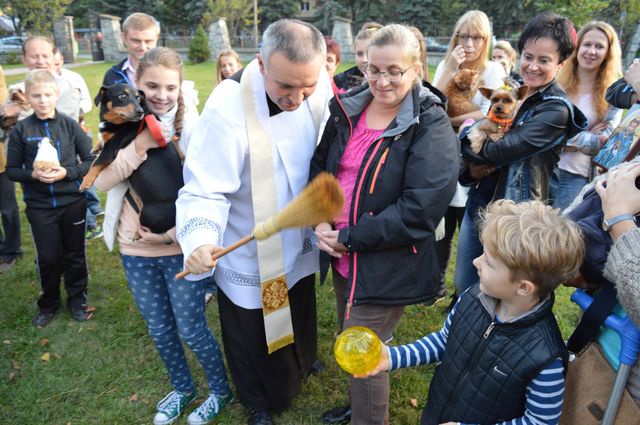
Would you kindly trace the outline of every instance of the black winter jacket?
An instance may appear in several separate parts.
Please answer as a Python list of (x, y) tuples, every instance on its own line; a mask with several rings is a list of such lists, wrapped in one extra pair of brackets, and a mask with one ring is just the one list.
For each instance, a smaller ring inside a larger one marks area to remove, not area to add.
[(110, 68), (105, 74), (103, 81), (103, 86), (110, 86), (114, 84), (121, 83), (128, 84), (135, 88), (135, 85), (131, 82), (126, 74), (122, 69), (124, 64), (127, 59), (125, 59)]
[(552, 310), (554, 299), (553, 292), (549, 298), (525, 316), (512, 322), (495, 323), (495, 303), (492, 298), (480, 293), (479, 285), (475, 285), (462, 297), (453, 317), (442, 361), (438, 367), (430, 386), (428, 401), (421, 418), (420, 425), (437, 425), (448, 421), (483, 424), (493, 424), (514, 419), (523, 415), (525, 411), (526, 388), (539, 373), (557, 358), (562, 358), (566, 371), (567, 361), (567, 351)]
[[(356, 289), (351, 304), (406, 305), (423, 301), (434, 295), (439, 282), (437, 262), (434, 247), (434, 232), (454, 194), (459, 170), (459, 145), (443, 107), (443, 100), (419, 84), (404, 99), (397, 116), (381, 136), (368, 150), (359, 171), (350, 208), (350, 226), (341, 230), (338, 238), (351, 252), (351, 273), (347, 293), (354, 284)], [(325, 169), (335, 175), (352, 130), (364, 109), (371, 102), (372, 94), (367, 84), (361, 88), (332, 99), (329, 105), (331, 115), (311, 163), (310, 179)], [(321, 275), (324, 280), (330, 261), (329, 255), (321, 253)]]
[(565, 93), (556, 83), (554, 81), (526, 99), (518, 111), (511, 128), (502, 138), (495, 142), (487, 139), (479, 155), (473, 152), (466, 137), (462, 137), (461, 151), (467, 160), (479, 163), (489, 163), (497, 166), (497, 171), (477, 182), (471, 180), (465, 171), (460, 180), (462, 184), (473, 185), (469, 193), (467, 208), (472, 214), (489, 202), (496, 199), (510, 199), (516, 202), (532, 200), (549, 201), (549, 184), (562, 149), (569, 139), (587, 128), (587, 120), (580, 110), (569, 101)]
[[(83, 177), (87, 172), (94, 158), (91, 152), (91, 139), (81, 128), (77, 122), (66, 115), (56, 111), (55, 117), (51, 119), (41, 120), (34, 114), (18, 122), (12, 130), (9, 136), (7, 163), (7, 175), (10, 180), (22, 183), (24, 200), (28, 207), (35, 208), (54, 208), (68, 205), (82, 199), (84, 195), (78, 190)], [(33, 165), (38, 149), (38, 144), (44, 137), (48, 137), (52, 142), (58, 153), (59, 162), (68, 172), (65, 178), (52, 184), (43, 183), (32, 178)], [(83, 162), (78, 164), (78, 157)]]
[(334, 76), (333, 80), (337, 87), (344, 90), (348, 91), (356, 88), (361, 86), (366, 81), (364, 75), (357, 66), (355, 66), (343, 72)]
[(635, 90), (627, 82), (623, 77), (612, 84), (606, 91), (606, 98), (607, 102), (615, 107), (622, 109), (630, 109), (635, 104), (632, 99), (633, 95), (636, 94)]

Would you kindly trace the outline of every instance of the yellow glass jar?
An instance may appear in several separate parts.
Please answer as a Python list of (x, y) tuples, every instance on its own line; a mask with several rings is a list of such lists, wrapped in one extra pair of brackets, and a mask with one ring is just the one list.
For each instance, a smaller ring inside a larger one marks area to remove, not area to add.
[(360, 375), (369, 373), (377, 366), (380, 360), (382, 343), (378, 337), (371, 329), (361, 326), (353, 326), (342, 332), (337, 338), (334, 347), (334, 354), (337, 362), (341, 368), (350, 374)]

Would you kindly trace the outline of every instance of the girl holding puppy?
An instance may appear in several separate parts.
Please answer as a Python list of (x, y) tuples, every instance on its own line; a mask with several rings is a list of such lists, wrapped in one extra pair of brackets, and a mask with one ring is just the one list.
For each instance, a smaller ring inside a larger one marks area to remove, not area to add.
[[(202, 404), (188, 416), (188, 423), (192, 425), (207, 424), (232, 397), (225, 372), (219, 346), (208, 327), (205, 314), (205, 281), (175, 280), (174, 276), (182, 269), (183, 257), (177, 241), (174, 227), (161, 234), (153, 233), (139, 222), (140, 201), (128, 183), (150, 161), (157, 160), (158, 155), (175, 155), (175, 169), (165, 171), (181, 177), (182, 171), (176, 147), (169, 142), (164, 152), (157, 150), (158, 144), (146, 129), (129, 145), (119, 152), (114, 162), (99, 175), (95, 183), (99, 190), (108, 190), (104, 228), (107, 245), (111, 249), (117, 235), (123, 267), (137, 307), (146, 321), (149, 332), (166, 367), (173, 390), (158, 403), (154, 425), (164, 425), (172, 423), (180, 416), (187, 405), (196, 399), (196, 390), (185, 356), (181, 340), (191, 348), (204, 370), (207, 378), (210, 394)], [(136, 74), (136, 83), (139, 90), (144, 93), (148, 109), (159, 117), (159, 122), (165, 141), (179, 140), (180, 149), (186, 152), (189, 130), (197, 118), (197, 113), (186, 108), (181, 87), (183, 79), (183, 65), (178, 53), (166, 48), (155, 48), (146, 53), (139, 62)], [(174, 195), (177, 200), (177, 189)]]

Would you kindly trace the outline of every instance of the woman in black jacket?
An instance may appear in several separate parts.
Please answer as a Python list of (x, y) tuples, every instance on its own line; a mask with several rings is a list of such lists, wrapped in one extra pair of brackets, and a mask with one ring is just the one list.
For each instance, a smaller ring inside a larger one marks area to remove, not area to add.
[[(343, 213), (334, 223), (321, 223), (316, 228), (317, 243), (323, 254), (323, 277), (333, 256), (333, 282), (336, 293), (339, 324), (344, 328), (357, 325), (368, 326), (384, 341), (388, 341), (406, 305), (421, 302), (433, 296), (438, 286), (438, 268), (433, 246), (435, 229), (454, 193), (459, 167), (458, 143), (449, 123), (442, 99), (420, 83), (420, 50), (418, 41), (408, 28), (400, 25), (389, 25), (376, 32), (368, 47), (369, 62), (365, 74), (369, 83), (330, 102), (331, 115), (321, 141), (312, 159), (311, 178), (324, 169), (335, 174), (345, 190), (346, 203)], [(389, 377), (386, 373), (363, 380), (350, 378), (351, 424), (375, 424), (388, 422)], [(348, 419), (349, 407), (330, 410), (323, 415), (323, 422), (330, 423)]]

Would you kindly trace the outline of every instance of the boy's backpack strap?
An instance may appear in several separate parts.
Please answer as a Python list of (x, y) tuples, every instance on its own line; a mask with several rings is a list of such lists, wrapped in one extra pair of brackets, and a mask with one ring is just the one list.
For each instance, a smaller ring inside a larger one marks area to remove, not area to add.
[(576, 328), (566, 344), (570, 352), (576, 353), (580, 353), (597, 335), (601, 326), (605, 320), (612, 312), (617, 302), (617, 295), (613, 284), (608, 283), (599, 290), (593, 296), (593, 301), (590, 305), (584, 312)]

